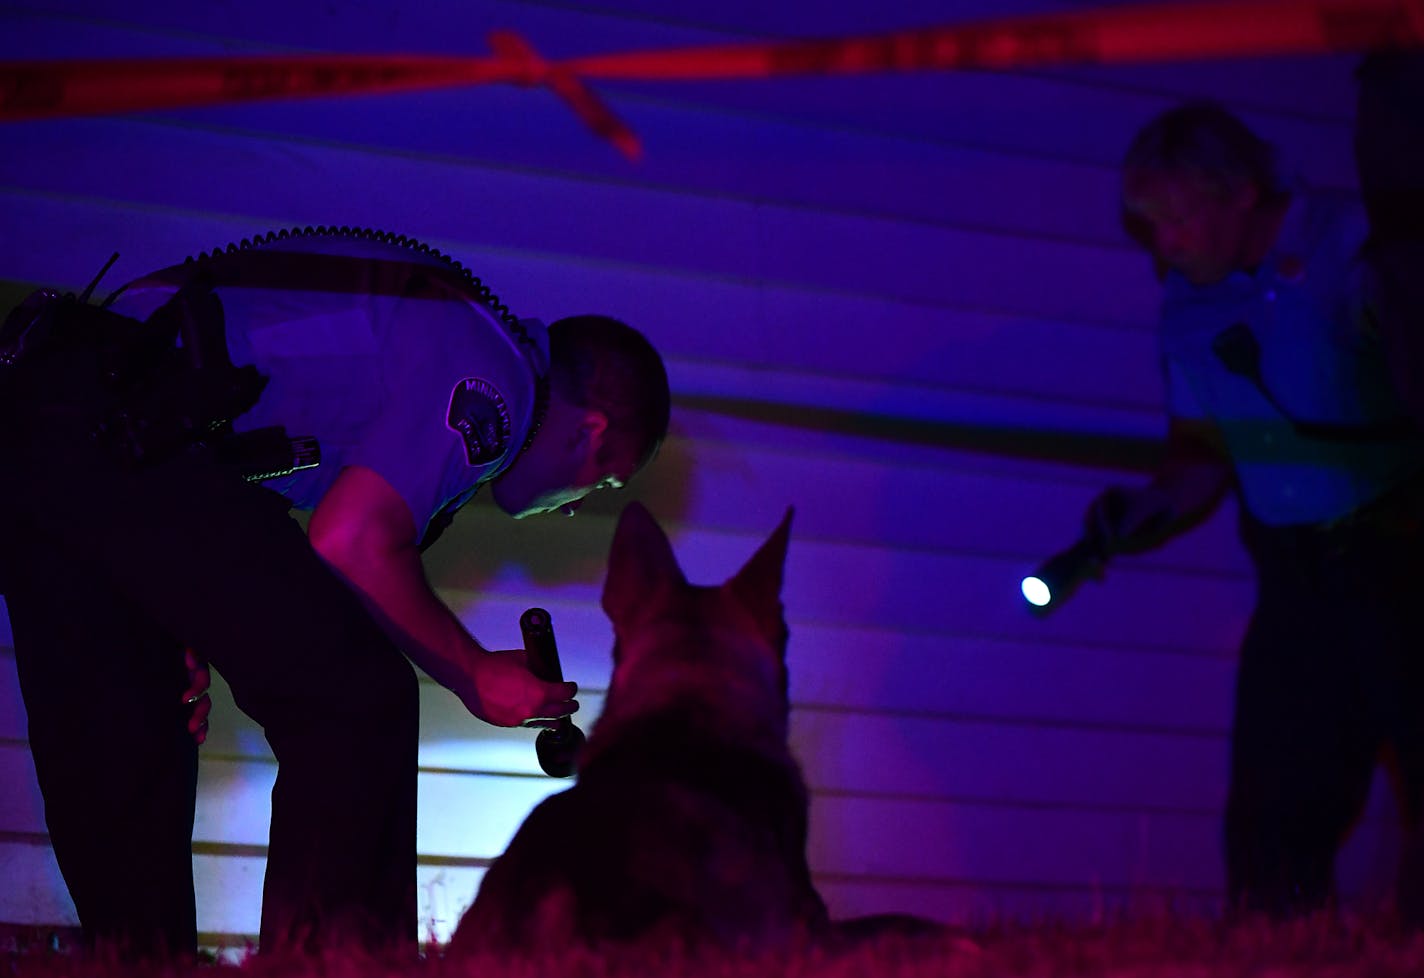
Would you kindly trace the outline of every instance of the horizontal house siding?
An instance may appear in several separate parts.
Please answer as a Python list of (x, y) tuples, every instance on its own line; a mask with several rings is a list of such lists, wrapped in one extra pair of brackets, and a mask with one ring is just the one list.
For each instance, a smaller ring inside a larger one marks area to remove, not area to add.
[[(1224, 796), (1235, 647), (1250, 612), (1254, 584), (1228, 508), (1158, 552), (1122, 559), (1051, 617), (1031, 616), (1018, 595), (1018, 579), (1078, 535), (1085, 506), (1103, 486), (1143, 479), (1164, 429), (1154, 330), (1157, 283), (1118, 227), (1116, 166), (1127, 139), (1148, 117), (1187, 95), (1214, 95), (1240, 111), (1318, 186), (1351, 189), (1349, 59), (1322, 59), (598, 87), (644, 141), (645, 160), (628, 164), (547, 92), (496, 87), (365, 98), (296, 101), (5, 125), (0, 174), (0, 277), (15, 296), (29, 285), (81, 289), (116, 250), (120, 256), (97, 293), (156, 267), (272, 229), (319, 224), (375, 227), (413, 236), (470, 266), (517, 314), (545, 319), (596, 309), (634, 322), (665, 352), (674, 393), (673, 431), (657, 463), (618, 499), (594, 498), (575, 521), (509, 521), (478, 499), (428, 557), (430, 580), (480, 639), (495, 649), (518, 645), (518, 614), (535, 603), (553, 613), (566, 675), (582, 684), (580, 725), (596, 719), (609, 676), (610, 627), (598, 604), (604, 558), (620, 504), (641, 497), (667, 526), (689, 578), (709, 583), (729, 577), (792, 505), (796, 509), (786, 580), (793, 742), (812, 790), (811, 867), (835, 914), (907, 910), (951, 920), (1088, 915), (1175, 900), (1209, 907), (1220, 898), (1219, 815)], [(110, 0), (49, 0), (0, 10), (0, 58), (367, 50), (479, 51), (486, 30), (514, 26), (548, 56), (871, 30), (1082, 4), (899, 1), (886, 9), (688, 0), (674, 17), (652, 0), (582, 5), (444, 0), (416, 5), (133, 4)], [(468, 717), (451, 694), (422, 682), (419, 877), (424, 931), (442, 939), (529, 808), (562, 785), (538, 775), (529, 731), (496, 730)], [(204, 748), (195, 842), (200, 928), (209, 939), (238, 943), (256, 932), (273, 762), (259, 730), (235, 709), (219, 676), (211, 737)], [(10, 653), (0, 654), (0, 780), (0, 878), (0, 922), (73, 923), (46, 836)], [(1395, 845), (1383, 781), (1340, 866), (1347, 894), (1361, 902), (1382, 893)]]

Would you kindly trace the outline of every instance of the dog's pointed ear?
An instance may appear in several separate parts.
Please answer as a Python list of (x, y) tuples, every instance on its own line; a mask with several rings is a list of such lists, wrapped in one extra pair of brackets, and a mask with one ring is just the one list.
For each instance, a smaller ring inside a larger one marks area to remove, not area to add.
[(757, 551), (725, 586), (756, 618), (767, 636), (774, 639), (783, 632), (783, 612), (780, 594), (783, 582), (785, 560), (789, 542), (789, 535), (794, 509), (789, 506), (783, 520)]
[(603, 608), (615, 626), (631, 617), (638, 606), (645, 604), (648, 596), (662, 586), (669, 584), (686, 584), (686, 579), (678, 563), (666, 534), (646, 508), (636, 501), (628, 504), (622, 512), (613, 537), (602, 599)]

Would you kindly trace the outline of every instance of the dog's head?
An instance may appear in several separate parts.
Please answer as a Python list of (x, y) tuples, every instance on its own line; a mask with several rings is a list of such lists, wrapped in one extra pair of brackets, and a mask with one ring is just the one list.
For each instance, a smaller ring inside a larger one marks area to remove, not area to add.
[(785, 656), (788, 635), (780, 595), (792, 513), (789, 508), (781, 523), (739, 571), (720, 586), (690, 585), (674, 554), (669, 539), (645, 507), (635, 502), (625, 507), (613, 538), (602, 602), (615, 630), (614, 675), (605, 711), (639, 709), (674, 698), (679, 690), (740, 704), (754, 712), (776, 703), (779, 722), (785, 723), (787, 688)]

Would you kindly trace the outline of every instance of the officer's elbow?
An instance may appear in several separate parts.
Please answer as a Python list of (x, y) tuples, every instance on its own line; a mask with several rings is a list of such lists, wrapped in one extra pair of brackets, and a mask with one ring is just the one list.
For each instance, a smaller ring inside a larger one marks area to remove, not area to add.
[(416, 529), (404, 500), (378, 475), (367, 469), (345, 468), (316, 507), (308, 524), (308, 537), (313, 547), (326, 561), (343, 570), (356, 569), (371, 563), (382, 563), (402, 556), (414, 546)]
[(405, 529), (371, 514), (360, 515), (347, 512), (323, 512), (319, 506), (308, 524), (308, 539), (314, 550), (328, 563), (348, 577), (358, 576), (363, 569), (386, 564), (412, 546), (410, 535)]

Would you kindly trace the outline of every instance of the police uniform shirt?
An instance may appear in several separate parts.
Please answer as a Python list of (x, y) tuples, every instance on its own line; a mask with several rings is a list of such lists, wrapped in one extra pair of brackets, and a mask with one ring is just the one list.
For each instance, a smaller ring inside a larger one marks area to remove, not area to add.
[[(1328, 523), (1377, 498), (1418, 468), (1418, 447), (1410, 443), (1348, 442), (1310, 437), (1298, 431), (1293, 422), (1361, 426), (1397, 419), (1403, 412), (1384, 365), (1380, 345), (1369, 324), (1357, 251), (1368, 230), (1363, 211), (1344, 198), (1295, 196), (1270, 253), (1254, 271), (1239, 270), (1212, 284), (1197, 287), (1173, 270), (1166, 276), (1161, 324), (1169, 413), (1176, 418), (1213, 421), (1219, 428), (1231, 457), (1245, 507), (1261, 522), (1278, 526)], [(1247, 327), (1258, 345), (1261, 385), (1228, 369), (1212, 348), (1220, 332), (1238, 324)]]
[(321, 466), (266, 482), (300, 509), (314, 508), (345, 466), (364, 466), (380, 474), (408, 504), (420, 540), (434, 515), (464, 502), (511, 463), (530, 432), (536, 406), (536, 377), (547, 373), (547, 337), (541, 324), (527, 319), (511, 330), (482, 302), (456, 269), (441, 259), (416, 248), (366, 238), (331, 235), (287, 238), (166, 269), (128, 286), (112, 307), (118, 313), (144, 319), (196, 272), (207, 276), (223, 306), (230, 357), (235, 365), (253, 364), (269, 380), (256, 406), (233, 423), (237, 432), (279, 424), (292, 436), (316, 436), (321, 450)]

